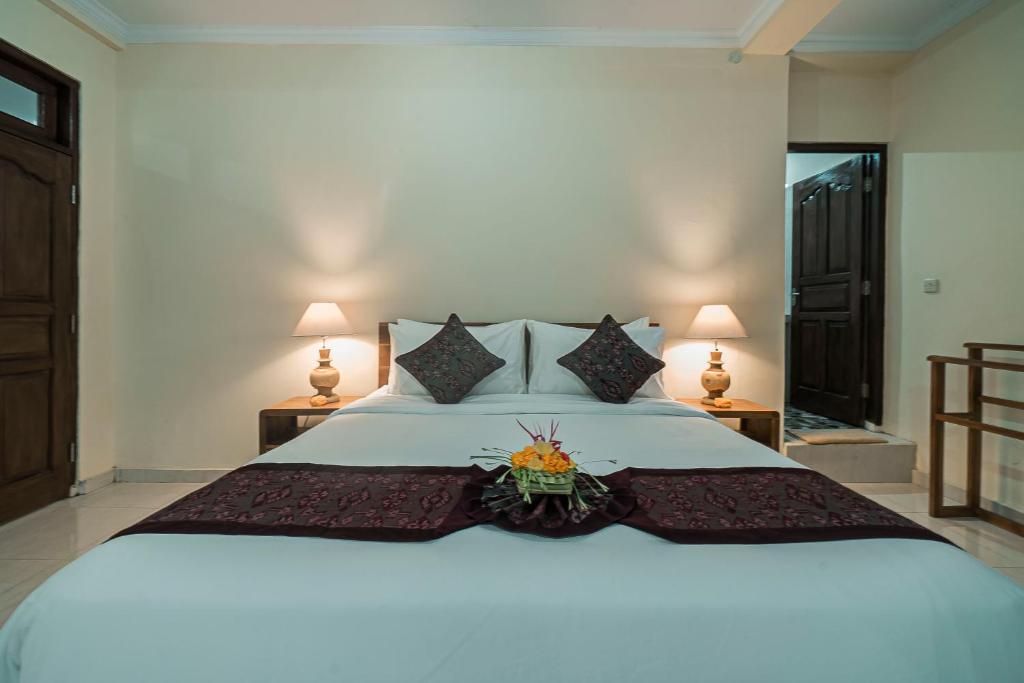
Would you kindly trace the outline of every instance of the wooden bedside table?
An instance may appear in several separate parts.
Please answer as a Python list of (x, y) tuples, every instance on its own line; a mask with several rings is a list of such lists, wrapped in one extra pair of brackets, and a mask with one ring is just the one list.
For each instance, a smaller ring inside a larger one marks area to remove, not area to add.
[(781, 425), (779, 412), (748, 400), (740, 399), (732, 399), (732, 406), (728, 408), (719, 408), (701, 403), (700, 398), (681, 398), (677, 401), (705, 410), (716, 418), (727, 418), (740, 419), (739, 432), (746, 436), (775, 450), (780, 452)]
[(308, 429), (299, 425), (299, 417), (324, 416), (362, 397), (358, 396), (340, 396), (340, 401), (318, 407), (310, 405), (308, 396), (298, 396), (278, 403), (259, 411), (259, 453), (262, 454), (295, 438)]

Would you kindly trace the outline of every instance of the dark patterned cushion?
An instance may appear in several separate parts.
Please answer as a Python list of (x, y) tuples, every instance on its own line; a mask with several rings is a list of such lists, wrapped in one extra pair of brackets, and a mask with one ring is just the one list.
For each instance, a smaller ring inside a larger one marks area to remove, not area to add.
[(437, 402), (446, 404), (457, 403), (468, 394), (477, 383), (506, 364), (505, 360), (491, 353), (475, 338), (467, 330), (457, 315), (452, 314), (444, 326), (435, 336), (414, 350), (396, 357), (395, 362), (410, 373), (434, 398)]
[(574, 350), (557, 360), (558, 364), (568, 369), (582, 379), (595, 395), (603, 401), (613, 403), (626, 403), (649, 378), (664, 368), (665, 363), (638, 346), (610, 315), (606, 315), (597, 329), (586, 341)]

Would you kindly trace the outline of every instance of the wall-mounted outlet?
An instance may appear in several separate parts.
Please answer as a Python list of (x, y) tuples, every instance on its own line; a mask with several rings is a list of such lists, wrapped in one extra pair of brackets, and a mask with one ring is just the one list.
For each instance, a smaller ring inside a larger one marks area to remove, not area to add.
[(923, 293), (933, 294), (938, 293), (940, 288), (940, 280), (933, 278), (927, 278), (923, 280)]

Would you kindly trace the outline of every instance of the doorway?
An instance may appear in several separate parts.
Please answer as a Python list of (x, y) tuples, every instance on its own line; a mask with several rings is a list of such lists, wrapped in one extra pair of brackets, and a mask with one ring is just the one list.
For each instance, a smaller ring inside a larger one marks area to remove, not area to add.
[(8, 44), (0, 40), (0, 523), (69, 496), (75, 478), (77, 390), (77, 353), (75, 337), (78, 290), (77, 256), (78, 82)]
[(884, 242), (886, 146), (878, 144), (835, 143), (790, 143), (787, 156), (786, 217), (786, 388), (787, 420), (805, 428), (880, 425), (882, 417), (883, 377), (884, 271)]

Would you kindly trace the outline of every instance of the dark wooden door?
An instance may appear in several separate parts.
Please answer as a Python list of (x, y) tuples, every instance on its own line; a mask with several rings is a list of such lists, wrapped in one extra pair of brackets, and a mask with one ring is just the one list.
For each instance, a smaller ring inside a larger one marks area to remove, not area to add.
[(71, 190), (73, 167), (71, 154), (0, 131), (0, 523), (68, 496), (74, 477), (71, 455), (74, 437), (76, 396), (74, 346), (71, 325), (76, 303), (75, 242)]
[(863, 331), (863, 255), (866, 196), (865, 177), (866, 158), (861, 156), (793, 185), (793, 238), (790, 384), (792, 403), (795, 407), (851, 424), (862, 425), (864, 420), (865, 365)]

